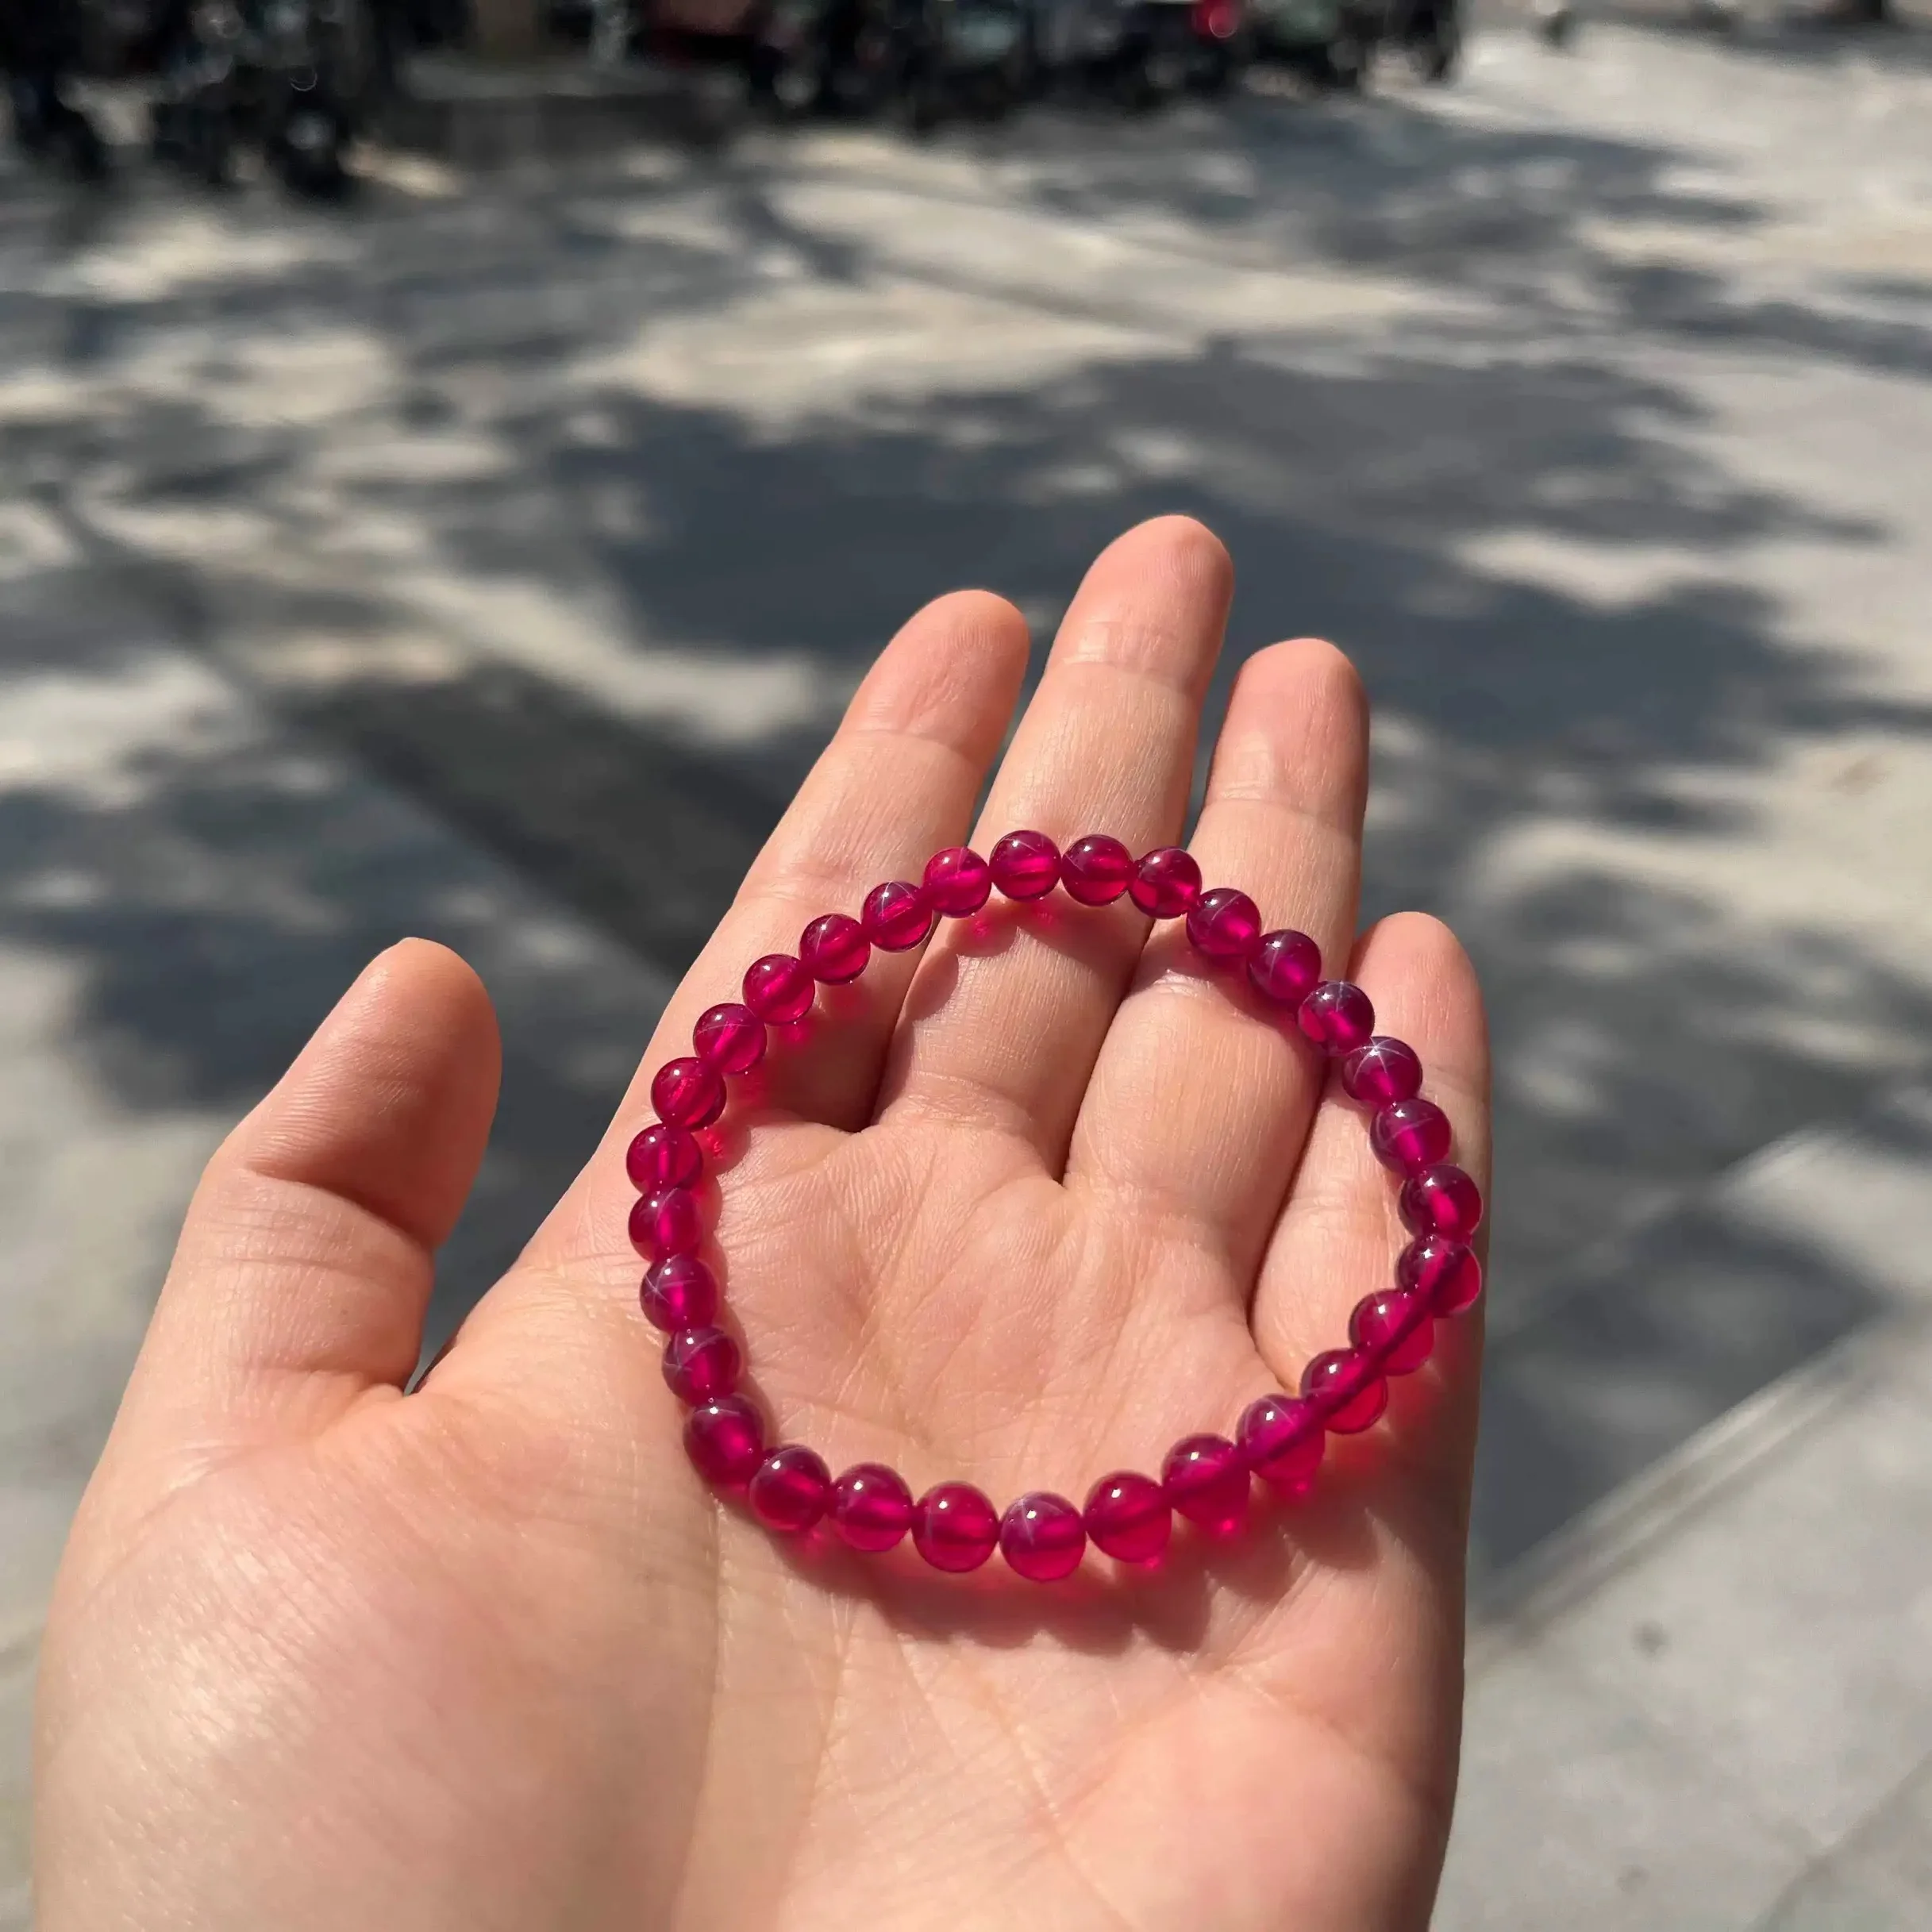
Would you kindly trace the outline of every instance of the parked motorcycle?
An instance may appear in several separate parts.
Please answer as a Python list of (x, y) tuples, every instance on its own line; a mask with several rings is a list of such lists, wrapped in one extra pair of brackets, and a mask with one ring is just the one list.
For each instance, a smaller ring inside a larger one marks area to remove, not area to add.
[(69, 86), (82, 66), (84, 21), (76, 0), (0, 0), (0, 62), (13, 138), (20, 152), (32, 159), (51, 163), (82, 179), (98, 179), (107, 171), (107, 148), (100, 133), (87, 114), (69, 98)]
[(1256, 60), (1293, 71), (1312, 86), (1325, 89), (1354, 90), (1364, 83), (1380, 33), (1380, 22), (1360, 0), (1250, 0), (1253, 38)]
[(1252, 55), (1245, 0), (1036, 0), (1033, 31), (1037, 63), (1047, 85), (1055, 90), (1103, 94), (1132, 108), (1148, 108), (1187, 92), (1216, 93), (1228, 87)]
[(1030, 24), (1022, 0), (910, 0), (898, 13), (894, 37), (894, 92), (899, 110), (913, 129), (925, 131), (951, 117), (995, 118), (1016, 106), (1033, 89), (1035, 64)]

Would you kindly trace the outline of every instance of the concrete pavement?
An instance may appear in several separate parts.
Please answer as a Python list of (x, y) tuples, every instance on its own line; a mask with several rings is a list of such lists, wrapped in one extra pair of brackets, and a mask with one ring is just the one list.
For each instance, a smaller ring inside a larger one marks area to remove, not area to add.
[[(1049, 116), (918, 149), (845, 131), (476, 183), (392, 156), (362, 206), (331, 214), (144, 183), (102, 206), (9, 181), (0, 199), (0, 1013), (8, 1030), (8, 1347), (0, 1360), (7, 1700), (17, 1707), (52, 1550), (105, 1422), (194, 1169), (364, 955), (406, 925), (463, 944), (506, 1006), (513, 1068), (491, 1181), (445, 1271), (445, 1317), (486, 1280), (587, 1141), (661, 997), (879, 641), (914, 602), (953, 581), (992, 582), (1048, 625), (1090, 552), (1134, 515), (1190, 508), (1222, 530), (1242, 573), (1234, 654), (1286, 631), (1324, 630), (1356, 654), (1379, 704), (1369, 909), (1425, 904), (1464, 932), (1491, 988), (1499, 1068), (1494, 1356), (1478, 1508), (1479, 1641), (1466, 1795), (1441, 1922), (1487, 1929), (1920, 1924), (1929, 1895), (1912, 1854), (1932, 1715), (1915, 1644), (1932, 1603), (1918, 1451), (1932, 977), (1926, 876), (1932, 718), (1932, 64), (1919, 38), (1713, 44), (1604, 29), (1567, 60), (1499, 35), (1449, 92), (1315, 106), (1261, 97), (1134, 126)], [(640, 825), (677, 864), (644, 872)]]

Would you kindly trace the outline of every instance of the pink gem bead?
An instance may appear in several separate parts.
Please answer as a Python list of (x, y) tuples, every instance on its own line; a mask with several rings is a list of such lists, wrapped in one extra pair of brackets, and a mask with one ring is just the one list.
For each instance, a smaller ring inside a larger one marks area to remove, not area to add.
[(1006, 834), (995, 845), (988, 865), (993, 885), (1007, 899), (1023, 902), (1045, 897), (1060, 883), (1061, 861), (1057, 845), (1043, 833), (1026, 829)]
[(916, 948), (927, 938), (935, 922), (936, 914), (925, 900), (919, 887), (906, 881), (890, 881), (876, 887), (867, 896), (862, 909), (862, 924), (871, 943), (887, 952), (902, 952)]
[(1195, 1524), (1218, 1533), (1229, 1533), (1241, 1523), (1249, 1501), (1250, 1477), (1246, 1464), (1233, 1443), (1213, 1434), (1196, 1434), (1183, 1439), (1169, 1451), (1163, 1466), (1163, 1488), (1173, 1508)]
[(826, 1515), (833, 1497), (832, 1480), (825, 1462), (813, 1449), (800, 1445), (785, 1445), (768, 1455), (749, 1479), (747, 1500), (752, 1514), (768, 1530), (795, 1534), (810, 1530)]
[(719, 1305), (717, 1284), (711, 1270), (693, 1254), (672, 1254), (657, 1263), (645, 1274), (640, 1293), (641, 1307), (648, 1321), (667, 1333), (707, 1327), (714, 1322)]
[(999, 1547), (1009, 1565), (1021, 1576), (1036, 1582), (1056, 1581), (1071, 1574), (1080, 1564), (1087, 1540), (1080, 1511), (1067, 1499), (1051, 1492), (1033, 1492), (1018, 1498), (1006, 1511), (1000, 1523)]
[(702, 1153), (696, 1138), (684, 1128), (659, 1123), (646, 1127), (633, 1139), (626, 1153), (626, 1169), (633, 1185), (645, 1194), (670, 1187), (690, 1187), (702, 1174)]
[(1260, 1398), (1245, 1409), (1237, 1428), (1237, 1443), (1249, 1468), (1272, 1486), (1290, 1495), (1299, 1495), (1310, 1487), (1326, 1447), (1326, 1424), (1318, 1405), (1300, 1398), (1276, 1394)]
[(1470, 1249), (1443, 1234), (1422, 1234), (1404, 1249), (1396, 1264), (1397, 1283), (1422, 1296), (1437, 1317), (1447, 1317), (1460, 1313), (1473, 1305), (1480, 1295), (1484, 1279), (1481, 1265)]
[(1473, 1180), (1460, 1167), (1445, 1162), (1427, 1167), (1409, 1179), (1400, 1192), (1399, 1207), (1404, 1223), (1414, 1234), (1439, 1233), (1467, 1244), (1480, 1226), (1483, 1210), (1482, 1196)]
[(745, 1073), (754, 1067), (764, 1057), (767, 1045), (766, 1026), (747, 1006), (728, 1003), (709, 1008), (699, 1017), (693, 1029), (693, 1043), (699, 1056), (725, 1073)]
[(702, 1059), (686, 1056), (668, 1062), (653, 1077), (651, 1090), (652, 1105), (664, 1123), (687, 1128), (710, 1125), (722, 1112), (725, 1095), (722, 1079), (714, 1067)]
[(1387, 1374), (1403, 1375), (1414, 1372), (1427, 1360), (1434, 1344), (1434, 1318), (1426, 1298), (1402, 1288), (1392, 1288), (1364, 1299), (1352, 1313), (1349, 1326), (1351, 1341), (1358, 1350), (1374, 1358)]
[(811, 1006), (815, 994), (815, 981), (801, 960), (792, 955), (772, 954), (756, 960), (745, 973), (743, 987), (746, 1004), (761, 1020), (776, 1024), (791, 1023), (802, 1018)]
[(1380, 1108), (1414, 1098), (1422, 1084), (1423, 1070), (1419, 1058), (1406, 1042), (1390, 1036), (1377, 1035), (1345, 1057), (1341, 1068), (1341, 1083), (1349, 1096), (1360, 1103)]
[(1101, 1478), (1089, 1493), (1082, 1517), (1086, 1531), (1096, 1548), (1119, 1561), (1142, 1564), (1157, 1561), (1167, 1549), (1171, 1537), (1172, 1507), (1160, 1484), (1138, 1472), (1121, 1471)]
[(1191, 854), (1180, 848), (1170, 847), (1150, 851), (1140, 859), (1128, 891), (1133, 903), (1142, 912), (1159, 920), (1172, 919), (1187, 914), (1199, 896), (1203, 881), (1199, 865)]
[(1365, 1044), (1373, 1036), (1374, 1010), (1368, 995), (1358, 987), (1346, 981), (1326, 981), (1317, 987), (1303, 1002), (1296, 1016), (1302, 1031), (1314, 1043), (1331, 1054), (1344, 1055)]
[(1354, 1434), (1372, 1426), (1386, 1407), (1387, 1389), (1377, 1362), (1354, 1349), (1343, 1349), (1319, 1355), (1309, 1363), (1302, 1376), (1301, 1393), (1322, 1411), (1327, 1430), (1337, 1434)]
[(846, 984), (858, 978), (868, 965), (872, 946), (859, 921), (845, 914), (833, 913), (822, 916), (808, 925), (800, 939), (799, 957), (815, 979), (827, 984)]
[(1187, 914), (1186, 928), (1188, 941), (1203, 956), (1218, 963), (1239, 963), (1248, 960), (1257, 949), (1261, 936), (1261, 922), (1257, 907), (1248, 895), (1233, 888), (1219, 887), (1203, 892)]
[(1370, 1122), (1369, 1141), (1373, 1152), (1384, 1165), (1399, 1173), (1411, 1175), (1445, 1159), (1452, 1141), (1451, 1124), (1441, 1110), (1427, 1099), (1413, 1098), (1391, 1103), (1378, 1112)]
[(915, 1507), (909, 1487), (895, 1471), (883, 1464), (865, 1463), (849, 1468), (836, 1481), (831, 1514), (835, 1530), (850, 1547), (870, 1553), (881, 1553), (898, 1545), (912, 1526)]
[(942, 916), (967, 917), (985, 906), (991, 889), (991, 874), (987, 861), (968, 848), (957, 847), (941, 850), (929, 859), (924, 870), (922, 890), (926, 902)]
[(722, 1487), (737, 1487), (747, 1483), (758, 1468), (764, 1455), (764, 1431), (757, 1409), (742, 1396), (728, 1395), (699, 1404), (687, 1417), (683, 1433), (687, 1453), (702, 1477)]
[(1297, 1006), (1320, 981), (1321, 962), (1319, 949), (1309, 936), (1289, 928), (1264, 933), (1248, 964), (1249, 979), (1257, 991), (1273, 1003)]
[(702, 1233), (702, 1219), (695, 1197), (683, 1188), (671, 1188), (639, 1198), (631, 1210), (628, 1231), (633, 1246), (648, 1261), (658, 1261), (672, 1256), (691, 1254), (700, 1245)]
[(681, 1330), (672, 1336), (664, 1354), (663, 1371), (667, 1384), (680, 1400), (699, 1404), (730, 1394), (735, 1387), (742, 1367), (740, 1350), (732, 1336), (717, 1327), (708, 1326)]
[(1126, 891), (1136, 872), (1134, 860), (1122, 842), (1106, 834), (1093, 834), (1080, 838), (1064, 853), (1061, 866), (1062, 880), (1068, 896), (1083, 906), (1097, 906), (1114, 902)]
[(990, 1500), (977, 1487), (962, 1483), (945, 1483), (930, 1488), (915, 1506), (912, 1528), (913, 1540), (920, 1556), (933, 1568), (960, 1574), (979, 1568), (992, 1554), (999, 1538), (999, 1521)]

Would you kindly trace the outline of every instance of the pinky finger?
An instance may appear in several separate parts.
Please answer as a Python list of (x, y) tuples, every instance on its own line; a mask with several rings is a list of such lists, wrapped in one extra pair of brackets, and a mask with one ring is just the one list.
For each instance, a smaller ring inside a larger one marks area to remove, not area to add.
[[(1398, 1179), (1377, 1161), (1368, 1143), (1369, 1110), (1349, 1099), (1334, 1072), (1262, 1268), (1251, 1317), (1258, 1349), (1291, 1391), (1311, 1357), (1346, 1342), (1350, 1312), (1361, 1299), (1392, 1285), (1395, 1260), (1411, 1237), (1398, 1213)], [(1487, 1193), (1490, 1176), (1489, 1060), (1484, 1007), (1472, 967), (1453, 934), (1435, 918), (1407, 913), (1382, 921), (1358, 942), (1351, 972), (1376, 1006), (1376, 1032), (1406, 1040), (1423, 1063), (1422, 1095), (1448, 1114), (1453, 1134), (1453, 1157)], [(1461, 1535), (1474, 1444), (1480, 1322), (1438, 1322), (1429, 1399), (1397, 1399), (1395, 1458), (1431, 1491), (1430, 1515), (1442, 1510)]]

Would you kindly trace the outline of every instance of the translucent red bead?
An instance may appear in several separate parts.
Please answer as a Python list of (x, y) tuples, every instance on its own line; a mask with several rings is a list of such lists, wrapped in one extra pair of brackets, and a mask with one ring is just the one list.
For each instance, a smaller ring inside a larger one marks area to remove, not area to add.
[(658, 1261), (669, 1257), (690, 1254), (699, 1246), (703, 1230), (695, 1198), (685, 1189), (674, 1187), (640, 1197), (631, 1210), (628, 1230), (633, 1246), (648, 1260)]
[(690, 1187), (699, 1178), (702, 1170), (702, 1152), (695, 1136), (683, 1127), (658, 1122), (646, 1127), (632, 1139), (626, 1153), (626, 1169), (632, 1184), (641, 1192), (652, 1192), (668, 1187)]
[(1398, 1285), (1421, 1292), (1436, 1316), (1445, 1317), (1463, 1312), (1480, 1298), (1483, 1280), (1481, 1265), (1470, 1248), (1446, 1235), (1430, 1233), (1418, 1236), (1398, 1258), (1395, 1272)]
[(699, 1472), (708, 1481), (722, 1487), (737, 1487), (747, 1484), (764, 1457), (764, 1430), (758, 1411), (744, 1397), (728, 1395), (699, 1403), (687, 1415), (683, 1434), (687, 1455)]
[(1387, 1385), (1380, 1365), (1372, 1356), (1352, 1347), (1327, 1352), (1313, 1359), (1303, 1372), (1300, 1392), (1322, 1411), (1326, 1429), (1335, 1434), (1352, 1434), (1367, 1428), (1379, 1418), (1387, 1403)]
[(1118, 1472), (1101, 1479), (1089, 1493), (1083, 1514), (1084, 1530), (1096, 1549), (1121, 1561), (1144, 1564), (1157, 1561), (1168, 1547), (1172, 1531), (1172, 1507), (1161, 1484), (1138, 1472)]
[(1045, 896), (1060, 883), (1061, 861), (1059, 849), (1053, 841), (1037, 831), (1022, 829), (1006, 834), (994, 845), (988, 862), (992, 883), (1003, 896), (1024, 902)]
[(1433, 1103), (1418, 1097), (1394, 1102), (1378, 1112), (1370, 1122), (1369, 1136), (1372, 1149), (1385, 1166), (1399, 1173), (1410, 1176), (1444, 1160), (1451, 1148), (1452, 1130), (1446, 1115)]
[(1412, 1176), (1403, 1186), (1398, 1200), (1402, 1218), (1413, 1233), (1439, 1233), (1465, 1244), (1473, 1237), (1480, 1222), (1483, 1210), (1482, 1197), (1472, 1179), (1461, 1168), (1449, 1163), (1437, 1163)]
[(1299, 1494), (1310, 1485), (1326, 1448), (1326, 1422), (1319, 1406), (1303, 1398), (1280, 1395), (1260, 1397), (1243, 1412), (1237, 1428), (1237, 1444), (1249, 1468), (1274, 1487), (1289, 1494)]
[(914, 1507), (911, 1530), (918, 1554), (933, 1568), (955, 1573), (973, 1571), (986, 1563), (999, 1542), (1000, 1523), (991, 1503), (978, 1488), (964, 1483), (949, 1481), (929, 1489)]
[(1250, 1477), (1247, 1464), (1233, 1444), (1214, 1434), (1200, 1434), (1184, 1438), (1170, 1450), (1163, 1464), (1162, 1488), (1175, 1511), (1208, 1530), (1225, 1534), (1239, 1526), (1245, 1514), (1249, 1499)]
[(652, 1105), (665, 1124), (690, 1128), (709, 1125), (722, 1114), (725, 1097), (722, 1078), (707, 1061), (692, 1056), (668, 1061), (654, 1076), (651, 1090)]
[(944, 849), (929, 860), (923, 875), (922, 891), (926, 902), (937, 912), (946, 917), (965, 917), (984, 906), (991, 891), (991, 876), (987, 860), (968, 848), (960, 847)]
[(1248, 962), (1248, 977), (1257, 991), (1272, 1003), (1297, 1007), (1320, 980), (1320, 954), (1314, 941), (1304, 933), (1288, 928), (1264, 933)]
[(714, 1322), (718, 1309), (718, 1294), (714, 1276), (705, 1263), (690, 1253), (672, 1254), (652, 1266), (645, 1276), (640, 1293), (641, 1306), (648, 1321), (667, 1333), (707, 1327)]
[(1216, 887), (1203, 893), (1186, 915), (1186, 933), (1190, 943), (1205, 956), (1220, 964), (1243, 963), (1256, 952), (1261, 937), (1261, 922), (1258, 910), (1249, 896), (1233, 888)]
[(1298, 1021), (1304, 1036), (1330, 1053), (1343, 1056), (1368, 1043), (1373, 1033), (1375, 1014), (1372, 1003), (1360, 987), (1345, 981), (1328, 981), (1318, 985), (1303, 1001), (1298, 1012)]
[(1141, 856), (1128, 888), (1132, 902), (1141, 911), (1157, 919), (1167, 920), (1185, 915), (1199, 899), (1203, 879), (1198, 863), (1183, 849), (1160, 848)]
[(725, 1073), (744, 1073), (756, 1066), (764, 1057), (768, 1044), (765, 1023), (746, 1006), (727, 1003), (706, 1010), (693, 1027), (693, 1045), (699, 1056)]
[(788, 1024), (801, 1019), (811, 1006), (817, 989), (813, 976), (799, 958), (788, 954), (772, 954), (756, 960), (745, 973), (743, 987), (745, 1004), (761, 1021), (777, 1024)]
[[(1157, 1563), (1168, 1549), (1176, 1514), (1212, 1534), (1231, 1533), (1246, 1515), (1255, 1477), (1284, 1495), (1298, 1495), (1316, 1479), (1328, 1435), (1367, 1430), (1384, 1413), (1390, 1377), (1412, 1372), (1429, 1358), (1438, 1322), (1472, 1307), (1482, 1291), (1482, 1267), (1471, 1245), (1484, 1212), (1476, 1183), (1450, 1160), (1452, 1126), (1439, 1106), (1422, 1096), (1422, 1065), (1411, 1046), (1375, 1031), (1373, 1005), (1360, 987), (1321, 978), (1319, 949), (1307, 935), (1287, 927), (1265, 933), (1255, 902), (1233, 887), (1203, 890), (1198, 864), (1180, 847), (1160, 847), (1136, 860), (1118, 839), (1089, 833), (1062, 852), (1045, 833), (1021, 829), (999, 838), (986, 859), (964, 846), (934, 853), (918, 883), (890, 880), (868, 893), (859, 916), (831, 912), (806, 926), (795, 956), (775, 953), (754, 961), (743, 979), (743, 999), (707, 1008), (693, 1026), (694, 1053), (659, 1068), (650, 1085), (657, 1119), (630, 1140), (624, 1160), (638, 1197), (629, 1212), (629, 1238), (650, 1264), (638, 1293), (644, 1318), (667, 1334), (662, 1364), (667, 1384), (689, 1406), (683, 1437), (692, 1465), (714, 1485), (744, 1488), (752, 1516), (774, 1533), (801, 1534), (823, 1522), (852, 1549), (883, 1555), (910, 1536), (920, 1558), (943, 1572), (977, 1570), (998, 1549), (1017, 1576), (1045, 1583), (1072, 1575), (1088, 1546), (1126, 1564)], [(706, 1233), (699, 1194), (707, 1147), (695, 1134), (721, 1115), (727, 1080), (755, 1070), (768, 1049), (768, 1029), (803, 1018), (822, 984), (847, 984), (867, 971), (873, 949), (908, 952), (929, 937), (938, 917), (970, 917), (996, 891), (1021, 902), (1045, 898), (1058, 885), (1077, 903), (1103, 906), (1125, 896), (1151, 918), (1184, 920), (1190, 944), (1214, 963), (1244, 968), (1256, 992), (1337, 1062), (1344, 1091), (1368, 1111), (1368, 1136), (1376, 1156), (1401, 1177), (1399, 1210), (1414, 1237), (1397, 1260), (1393, 1284), (1360, 1300), (1349, 1318), (1349, 1345), (1315, 1357), (1295, 1393), (1261, 1396), (1241, 1412), (1233, 1440), (1207, 1433), (1183, 1437), (1164, 1457), (1159, 1479), (1122, 1469), (1100, 1479), (1080, 1507), (1053, 1492), (1030, 1491), (1000, 1514), (983, 1492), (966, 1482), (941, 1482), (919, 1497), (886, 1464), (859, 1463), (834, 1479), (817, 1453), (798, 1443), (768, 1449), (760, 1410), (736, 1388), (743, 1369), (738, 1342), (721, 1326), (717, 1278), (698, 1255)]]
[(999, 1548), (1010, 1568), (1031, 1581), (1047, 1582), (1064, 1578), (1080, 1564), (1087, 1537), (1080, 1511), (1068, 1500), (1049, 1491), (1024, 1495), (1009, 1507), (1000, 1522)]
[(912, 1527), (916, 1505), (909, 1487), (895, 1470), (877, 1463), (853, 1465), (837, 1480), (832, 1508), (833, 1529), (849, 1546), (872, 1554), (891, 1549), (902, 1540)]
[(1126, 846), (1118, 840), (1102, 833), (1081, 837), (1066, 850), (1061, 861), (1062, 883), (1069, 897), (1081, 905), (1096, 906), (1111, 903), (1124, 895), (1136, 872), (1135, 863)]
[(871, 944), (890, 953), (915, 949), (929, 936), (937, 917), (932, 907), (926, 902), (919, 887), (906, 881), (890, 881), (873, 887), (864, 902), (860, 922)]
[(1423, 1072), (1419, 1058), (1406, 1042), (1389, 1036), (1376, 1035), (1346, 1056), (1341, 1065), (1341, 1081), (1345, 1091), (1354, 1101), (1380, 1109), (1411, 1099), (1420, 1092)]
[(814, 1451), (802, 1445), (786, 1445), (767, 1455), (749, 1480), (747, 1501), (754, 1516), (769, 1530), (795, 1534), (810, 1530), (825, 1516), (833, 1501), (833, 1482), (825, 1462)]
[(681, 1330), (672, 1335), (664, 1351), (662, 1369), (668, 1385), (682, 1401), (699, 1404), (733, 1392), (741, 1374), (741, 1360), (739, 1347), (730, 1334), (713, 1326)]
[(813, 920), (801, 936), (799, 956), (815, 979), (825, 984), (845, 984), (856, 979), (864, 973), (870, 960), (872, 945), (860, 922), (848, 914), (834, 913)]

